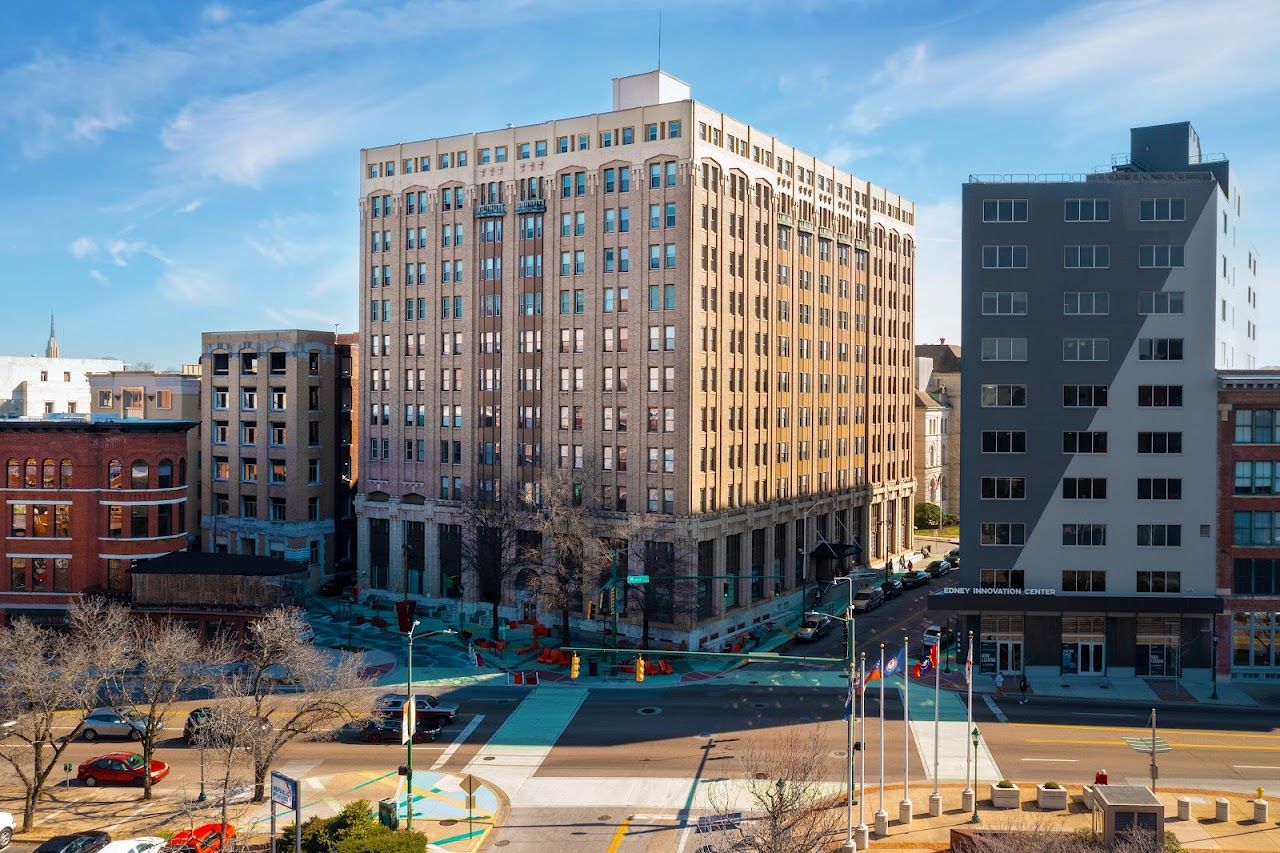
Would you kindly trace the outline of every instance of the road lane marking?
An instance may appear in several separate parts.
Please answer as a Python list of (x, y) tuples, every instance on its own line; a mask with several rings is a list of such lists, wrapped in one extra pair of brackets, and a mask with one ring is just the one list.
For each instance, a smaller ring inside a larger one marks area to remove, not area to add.
[(627, 817), (619, 825), (605, 853), (616, 853), (625, 838), (628, 829), (631, 823), (632, 817)]
[(995, 702), (990, 695), (983, 694), (982, 699), (987, 706), (1000, 723), (1009, 723), (1008, 719)]
[[(1149, 727), (1139, 725), (1126, 727), (1079, 724), (1027, 723), (1011, 723), (1010, 725), (1027, 728), (1050, 728), (1074, 730), (1132, 732), (1136, 729), (1140, 731), (1149, 732)], [(1164, 735), (1181, 735), (1263, 739), (1274, 740), (1278, 737), (1276, 733), (1264, 734), (1245, 733), (1230, 731), (1221, 731), (1159, 728), (1159, 734)]]
[(1078, 712), (1071, 712), (1071, 715), (1075, 716), (1096, 717), (1119, 718), (1133, 718), (1137, 715), (1126, 713), (1112, 713)]
[[(1235, 744), (1202, 744), (1182, 742), (1168, 742), (1169, 747), (1194, 750), (1240, 750), (1280, 752), (1280, 746), (1239, 745)], [(1031, 743), (1077, 745), (1115, 745), (1115, 741), (1107, 740), (1083, 740), (1026, 738), (1024, 742)], [(1141, 754), (1144, 750), (1138, 750)]]
[(450, 760), (455, 752), (477, 727), (484, 718), (484, 714), (479, 714), (474, 717), (447, 748), (442, 753), (430, 769), (435, 770), (441, 767)]
[(1073, 763), (1077, 763), (1080, 759), (1050, 758), (1021, 758), (1020, 761), (1031, 762), (1050, 762)]
[(1256, 765), (1232, 765), (1234, 769), (1252, 769), (1275, 770), (1280, 770), (1280, 766)]

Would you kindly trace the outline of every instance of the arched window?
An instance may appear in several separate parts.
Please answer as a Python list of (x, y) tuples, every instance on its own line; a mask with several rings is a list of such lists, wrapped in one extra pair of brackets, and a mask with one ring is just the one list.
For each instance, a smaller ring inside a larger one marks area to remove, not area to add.
[(49, 489), (55, 488), (57, 484), (55, 463), (53, 459), (44, 459), (42, 466), (42, 487)]
[(7, 486), (11, 488), (18, 488), (21, 484), (21, 466), (19, 460), (15, 458), (10, 458), (7, 462)]
[(131, 482), (130, 489), (144, 489), (148, 488), (149, 470), (149, 466), (144, 460), (138, 459), (132, 463), (130, 472)]
[(157, 470), (157, 488), (169, 488), (173, 486), (173, 462), (169, 459), (165, 458), (159, 462)]
[(123, 473), (123, 469), (119, 460), (113, 459), (109, 461), (108, 470), (108, 480), (110, 489), (124, 489)]
[(187, 486), (187, 465), (184, 457), (179, 459), (178, 468), (178, 486)]
[(33, 458), (28, 458), (25, 463), (25, 482), (24, 484), (26, 488), (37, 488), (39, 484), (38, 477), (38, 470), (37, 461)]
[(60, 465), (60, 488), (73, 488), (73, 465), (71, 459), (62, 459)]

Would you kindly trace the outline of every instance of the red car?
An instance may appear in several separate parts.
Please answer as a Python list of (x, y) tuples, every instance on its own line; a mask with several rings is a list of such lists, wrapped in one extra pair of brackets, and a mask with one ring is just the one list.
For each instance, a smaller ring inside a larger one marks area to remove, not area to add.
[[(140, 754), (119, 752), (105, 755), (85, 761), (79, 765), (78, 779), (88, 786), (94, 786), (101, 783), (143, 785), (147, 772), (144, 766), (144, 759)], [(150, 767), (150, 775), (153, 783), (162, 780), (170, 773), (169, 765), (163, 761), (153, 760)]]
[(185, 830), (178, 833), (163, 847), (161, 853), (217, 853), (224, 849), (224, 842), (236, 837), (235, 827), (229, 824), (211, 823), (189, 830)]

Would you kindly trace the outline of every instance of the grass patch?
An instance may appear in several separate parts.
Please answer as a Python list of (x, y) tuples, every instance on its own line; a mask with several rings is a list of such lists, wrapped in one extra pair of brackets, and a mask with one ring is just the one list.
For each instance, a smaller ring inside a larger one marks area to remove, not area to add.
[(952, 525), (950, 526), (944, 526), (940, 529), (936, 528), (920, 529), (915, 530), (916, 537), (930, 537), (952, 539), (959, 539), (959, 529), (958, 525)]

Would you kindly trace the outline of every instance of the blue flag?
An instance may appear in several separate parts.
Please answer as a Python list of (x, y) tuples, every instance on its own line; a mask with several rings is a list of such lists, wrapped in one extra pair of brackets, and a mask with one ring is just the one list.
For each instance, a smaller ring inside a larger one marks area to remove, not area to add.
[(905, 646), (896, 656), (886, 661), (883, 674), (885, 676), (895, 675), (906, 669), (907, 663), (907, 650)]
[(849, 721), (853, 713), (855, 695), (859, 688), (859, 676), (855, 673), (851, 677), (848, 691), (844, 705), (844, 710), (843, 717), (844, 721)]

